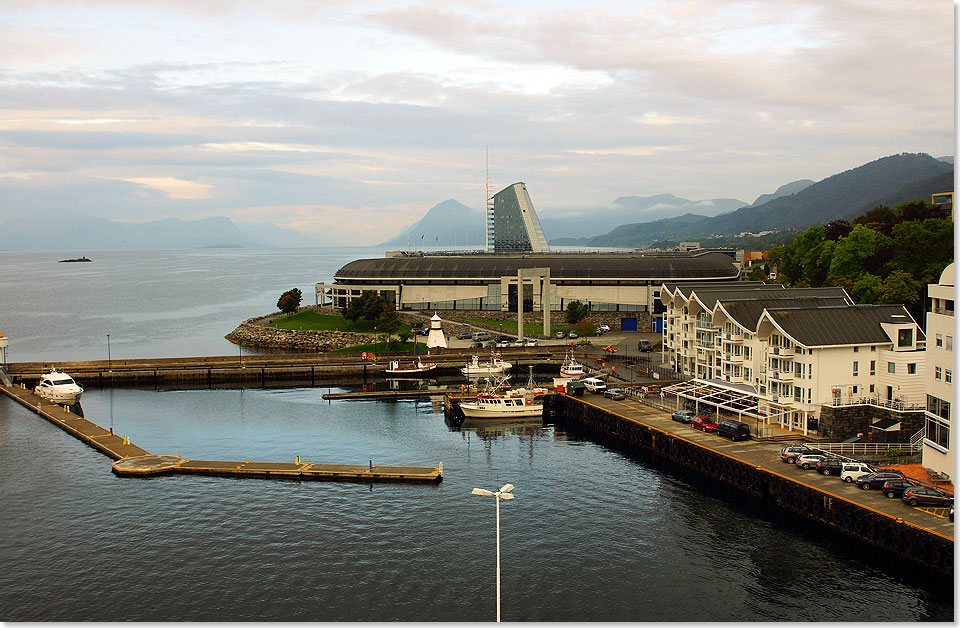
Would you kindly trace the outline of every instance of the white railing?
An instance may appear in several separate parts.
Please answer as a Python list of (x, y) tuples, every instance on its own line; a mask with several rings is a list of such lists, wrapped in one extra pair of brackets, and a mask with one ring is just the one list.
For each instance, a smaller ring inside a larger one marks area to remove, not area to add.
[(906, 455), (920, 453), (922, 449), (922, 430), (920, 430), (920, 440), (916, 441), (916, 434), (909, 443), (803, 443), (807, 447), (820, 450), (844, 458), (854, 459), (865, 456), (880, 456), (892, 449), (901, 451)]
[(903, 412), (925, 411), (925, 403), (915, 402), (901, 398), (890, 400), (882, 400), (876, 396), (869, 397), (853, 395), (845, 395), (833, 397), (828, 405), (835, 407), (851, 406), (856, 405), (868, 405)]

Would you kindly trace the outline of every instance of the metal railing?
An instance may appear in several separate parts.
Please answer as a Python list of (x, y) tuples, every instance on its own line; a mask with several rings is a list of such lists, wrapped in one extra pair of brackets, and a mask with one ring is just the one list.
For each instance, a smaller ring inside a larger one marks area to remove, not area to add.
[(925, 403), (918, 402), (914, 402), (900, 398), (889, 400), (882, 400), (876, 396), (869, 397), (852, 395), (834, 396), (828, 405), (835, 407), (851, 406), (856, 405), (868, 405), (903, 412), (921, 412), (925, 410)]
[(874, 457), (882, 456), (893, 450), (899, 450), (906, 455), (921, 453), (923, 444), (923, 430), (921, 429), (911, 437), (910, 442), (902, 443), (804, 443), (804, 446), (842, 457), (853, 459), (858, 457), (870, 456)]

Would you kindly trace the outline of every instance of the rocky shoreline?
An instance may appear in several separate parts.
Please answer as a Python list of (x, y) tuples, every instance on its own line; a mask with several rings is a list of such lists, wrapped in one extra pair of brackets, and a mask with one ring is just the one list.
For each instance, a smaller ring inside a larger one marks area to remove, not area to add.
[[(266, 326), (271, 320), (288, 315), (282, 312), (275, 312), (270, 314), (245, 320), (224, 338), (238, 345), (269, 347), (324, 352), (374, 342), (375, 334), (370, 333), (335, 331), (293, 330), (279, 329)], [(315, 309), (311, 305), (309, 309)]]

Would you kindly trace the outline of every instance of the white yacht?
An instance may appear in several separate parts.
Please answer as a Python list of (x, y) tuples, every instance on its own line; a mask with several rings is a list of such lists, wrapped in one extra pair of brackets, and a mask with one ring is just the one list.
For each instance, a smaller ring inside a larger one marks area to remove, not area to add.
[(499, 355), (492, 355), (490, 361), (480, 364), (478, 356), (472, 356), (471, 362), (467, 363), (464, 367), (460, 369), (462, 373), (467, 376), (484, 376), (501, 374), (512, 368), (513, 364), (502, 360)]
[(542, 416), (543, 409), (542, 396), (522, 388), (501, 392), (480, 392), (474, 402), (461, 402), (460, 407), (464, 415), (469, 418), (520, 417)]
[(53, 368), (49, 373), (42, 375), (38, 385), (33, 391), (42, 398), (60, 405), (72, 405), (78, 402), (83, 392), (83, 388), (72, 379), (68, 374), (59, 372)]

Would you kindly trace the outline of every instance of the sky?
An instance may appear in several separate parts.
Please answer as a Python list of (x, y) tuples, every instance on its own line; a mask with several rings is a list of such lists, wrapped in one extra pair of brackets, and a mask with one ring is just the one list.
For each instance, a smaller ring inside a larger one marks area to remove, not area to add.
[(292, 0), (0, 0), (0, 222), (43, 210), (72, 212), (126, 221), (227, 216), (235, 221), (274, 224), (348, 245), (377, 244), (401, 232), (436, 204), (451, 198), (480, 209), (484, 201), (488, 150), (490, 193), (523, 180), (541, 217), (601, 211), (619, 197), (668, 193), (689, 199), (736, 198), (747, 202), (799, 178), (817, 180), (901, 151), (954, 155), (954, 4), (944, 0), (802, 0), (789, 2), (721, 0), (542, 1)]

